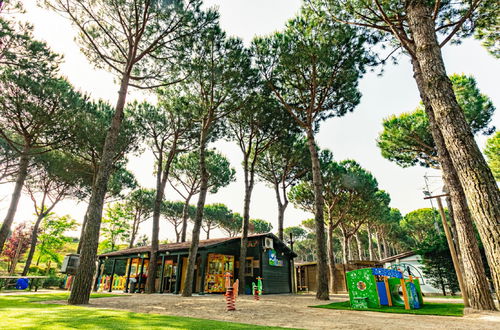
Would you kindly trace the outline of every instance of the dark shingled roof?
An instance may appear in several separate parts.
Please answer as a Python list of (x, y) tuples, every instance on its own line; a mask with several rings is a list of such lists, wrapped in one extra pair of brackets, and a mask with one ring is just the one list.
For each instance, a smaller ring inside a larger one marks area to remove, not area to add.
[[(143, 253), (147, 253), (151, 251), (151, 246), (142, 246), (144, 247), (139, 247), (110, 252), (99, 255), (99, 257), (109, 257), (122, 256)], [(181, 250), (188, 250), (192, 242), (189, 241), (185, 242), (164, 244), (160, 244), (158, 252), (164, 252), (169, 251), (169, 252)], [(235, 240), (240, 240), (242, 237), (227, 237), (223, 238), (217, 238), (199, 241), (199, 248), (203, 248)], [(291, 252), (291, 250), (272, 233), (267, 233), (263, 234), (259, 234), (249, 235), (248, 238), (262, 237), (266, 236), (268, 237), (272, 237), (280, 242), (284, 245), (287, 250)], [(294, 252), (294, 256), (296, 256)]]

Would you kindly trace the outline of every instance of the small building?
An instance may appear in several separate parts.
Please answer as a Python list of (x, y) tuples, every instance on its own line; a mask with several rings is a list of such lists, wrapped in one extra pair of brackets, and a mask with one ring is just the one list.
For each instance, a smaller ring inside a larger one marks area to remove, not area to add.
[[(317, 271), (317, 261), (312, 262), (295, 263), (296, 278), (297, 284), (297, 291), (316, 291), (318, 286), (316, 277)], [(345, 277), (346, 272), (363, 268), (376, 267), (380, 267), (381, 263), (377, 261), (365, 261), (353, 260), (346, 264), (335, 264), (335, 292), (342, 293), (347, 292)], [(328, 270), (328, 278), (331, 276)]]
[(413, 276), (419, 277), (420, 281), (421, 292), (425, 294), (442, 294), (442, 290), (439, 289), (431, 285), (429, 281), (425, 278), (423, 270), (424, 265), (423, 265), (421, 256), (411, 251), (403, 253), (386, 258), (380, 261), (386, 269), (395, 266), (400, 266), (401, 270), (403, 270), (409, 266)]
[[(245, 266), (246, 293), (251, 293), (251, 283), (256, 281), (257, 277), (263, 277), (263, 293), (292, 293), (292, 273), (293, 258), (297, 256), (288, 246), (271, 233), (248, 235), (247, 256)], [(225, 292), (224, 281), (224, 274), (228, 272), (233, 275), (233, 280), (237, 279), (240, 265), (239, 261), (241, 237), (219, 238), (199, 241), (198, 252), (193, 282), (193, 292), (200, 293), (220, 293)], [(143, 290), (145, 282), (151, 247), (146, 246), (105, 253), (98, 256), (99, 262), (98, 275), (95, 282), (95, 291), (99, 288), (109, 290), (118, 289), (127, 292), (135, 292)], [(179, 293), (183, 291), (186, 274), (188, 256), (191, 242), (183, 242), (160, 245), (158, 253), (159, 257), (156, 278), (156, 291), (162, 293)]]

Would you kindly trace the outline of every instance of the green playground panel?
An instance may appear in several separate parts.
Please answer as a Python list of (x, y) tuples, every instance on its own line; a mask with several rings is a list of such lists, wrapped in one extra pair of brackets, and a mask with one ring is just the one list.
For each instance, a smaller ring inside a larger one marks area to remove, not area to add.
[(346, 273), (349, 294), (351, 303), (353, 308), (380, 308), (380, 303), (375, 279), (372, 273), (372, 268), (366, 268)]

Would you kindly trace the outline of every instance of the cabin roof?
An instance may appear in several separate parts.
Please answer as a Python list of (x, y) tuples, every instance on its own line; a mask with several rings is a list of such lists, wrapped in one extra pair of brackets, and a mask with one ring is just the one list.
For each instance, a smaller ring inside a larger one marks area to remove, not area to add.
[(380, 260), (381, 263), (391, 262), (396, 260), (411, 256), (416, 255), (416, 253), (412, 251), (409, 251), (401, 253), (397, 255), (396, 255)]
[[(126, 256), (135, 254), (148, 253), (152, 250), (150, 244), (149, 246), (145, 246), (126, 249), (101, 254), (97, 257), (109, 257)], [(241, 235), (236, 237), (231, 237), (217, 238), (205, 240), (200, 240), (198, 248), (206, 248), (213, 247), (217, 245), (224, 244), (241, 239)], [(158, 252), (172, 252), (176, 251), (189, 250), (191, 245), (191, 241), (186, 241), (186, 242), (163, 244), (160, 244), (159, 247)], [(280, 246), (288, 252), (294, 257), (297, 255), (283, 242), (279, 240), (277, 236), (271, 233), (265, 233), (263, 234), (257, 234), (249, 235), (248, 238), (272, 237), (277, 241)]]

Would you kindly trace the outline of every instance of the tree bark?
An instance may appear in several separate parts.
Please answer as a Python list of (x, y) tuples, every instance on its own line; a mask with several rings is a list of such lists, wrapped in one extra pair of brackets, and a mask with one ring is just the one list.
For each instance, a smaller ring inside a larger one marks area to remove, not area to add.
[(82, 224), (82, 225), (79, 242), (78, 243), (77, 252), (75, 253), (80, 254), (81, 252), (81, 250), (84, 234), (87, 222), (87, 214), (85, 214), (84, 217)]
[(406, 10), (408, 17), (408, 22), (415, 45), (415, 56), (420, 69), (423, 84), (419, 87), (427, 97), (434, 113), (436, 123), (442, 134), (444, 142), (464, 191), (472, 217), (475, 221), (484, 245), (497, 295), (500, 296), (500, 222), (500, 192), (491, 171), (475, 141), (461, 109), (454, 94), (451, 83), (446, 72), (440, 48), (435, 31), (435, 25), (432, 16), (432, 8), (422, 1), (407, 1)]
[(364, 259), (362, 255), (362, 243), (359, 237), (359, 235), (357, 231), (354, 236), (355, 236), (356, 243), (358, 255), (358, 258), (359, 260), (363, 260)]
[(21, 194), (22, 189), (24, 185), (27, 175), (27, 171), (29, 163), (29, 154), (28, 156), (29, 148), (24, 148), (22, 153), (19, 159), (18, 172), (14, 189), (11, 199), (8, 211), (0, 229), (0, 254), (2, 253), (4, 245), (10, 233), (10, 231), (19, 202)]
[(88, 304), (94, 275), (96, 267), (96, 259), (104, 200), (107, 190), (107, 186), (112, 166), (115, 151), (115, 147), (124, 115), (124, 108), (126, 99), (126, 95), (130, 78), (129, 75), (124, 75), (121, 81), (118, 99), (115, 112), (109, 131), (107, 132), (95, 185), (92, 192), (88, 208), (86, 213), (87, 219), (87, 223), (83, 235), (80, 258), (80, 263), (73, 284), (68, 304)]
[(186, 240), (187, 228), (187, 224), (189, 216), (189, 203), (192, 196), (191, 194), (188, 194), (187, 198), (186, 198), (183, 210), (183, 220), (182, 225), (181, 242), (185, 242)]
[(328, 224), (328, 235), (327, 239), (328, 257), (329, 272), (330, 276), (329, 279), (330, 287), (330, 292), (335, 293), (337, 293), (336, 289), (335, 266), (334, 248), (333, 239), (334, 225), (332, 220), (331, 218)]
[(200, 231), (203, 218), (203, 215), (206, 197), (208, 190), (208, 177), (209, 175), (206, 166), (206, 145), (208, 130), (205, 124), (200, 137), (200, 173), (201, 177), (199, 198), (197, 204), (196, 215), (194, 221), (194, 225), (192, 233), (192, 239), (189, 251), (188, 262), (186, 272), (186, 276), (184, 284), (184, 289), (181, 296), (188, 297), (192, 296), (192, 287), (194, 275), (194, 269), (196, 261), (199, 242)]
[(30, 243), (30, 247), (22, 274), (22, 276), (26, 276), (28, 274), (34, 254), (36, 247), (38, 235), (38, 232), (41, 221), (42, 221), (46, 214), (42, 212), (38, 216), (34, 226), (32, 230), (31, 240)]
[(368, 244), (369, 261), (370, 260), (374, 260), (373, 247), (372, 237), (371, 232), (371, 227), (369, 226), (367, 226)]
[(279, 183), (275, 183), (274, 185), (278, 207), (278, 238), (283, 241), (284, 235), (284, 230), (283, 226), (284, 222), (284, 217), (285, 207), (282, 202), (279, 190)]
[(379, 260), (380, 260), (384, 259), (382, 257), (382, 252), (381, 245), (379, 237), (379, 231), (378, 228), (375, 232), (375, 238), (377, 242), (377, 249)]
[(315, 221), (316, 243), (317, 265), (317, 287), (316, 298), (320, 300), (329, 300), (327, 269), (327, 260), (325, 238), (324, 207), (322, 180), (318, 155), (312, 127), (307, 127), (307, 138), (308, 146), (311, 156), (315, 205)]
[(385, 235), (382, 235), (383, 249), (383, 255), (384, 259), (387, 258), (388, 258), (388, 251), (386, 242), (385, 237)]
[[(471, 216), (467, 205), (467, 201), (454, 166), (445, 145), (443, 137), (437, 126), (434, 116), (433, 110), (427, 97), (421, 91), (421, 98), (424, 104), (424, 107), (429, 120), (430, 129), (438, 151), (438, 156), (443, 175), (443, 180), (448, 191), (450, 201), (449, 208), (452, 213), (455, 224), (455, 231), (457, 242), (457, 249), (460, 248), (461, 266), (465, 279), (465, 284), (471, 307), (475, 309), (486, 310), (494, 310), (495, 306), (489, 291), (488, 284), (475, 233)], [(413, 60), (414, 77), (420, 90), (423, 90), (423, 83), (419, 65)]]

